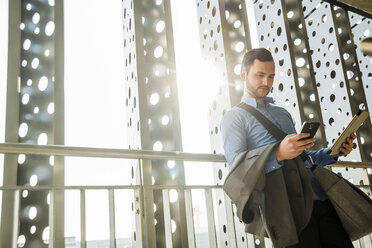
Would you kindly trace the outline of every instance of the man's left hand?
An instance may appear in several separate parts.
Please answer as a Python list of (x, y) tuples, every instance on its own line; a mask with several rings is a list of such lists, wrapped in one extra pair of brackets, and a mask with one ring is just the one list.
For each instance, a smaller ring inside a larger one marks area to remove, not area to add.
[(353, 141), (356, 139), (356, 135), (354, 133), (349, 137), (348, 137), (344, 143), (343, 142), (340, 148), (340, 151), (339, 156), (345, 156), (349, 154), (352, 150), (354, 145)]

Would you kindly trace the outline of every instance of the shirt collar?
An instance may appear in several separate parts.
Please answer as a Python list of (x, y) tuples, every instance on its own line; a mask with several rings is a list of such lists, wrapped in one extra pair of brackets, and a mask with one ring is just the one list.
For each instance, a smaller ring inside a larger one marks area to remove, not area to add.
[[(241, 101), (251, 106), (256, 108), (258, 104), (257, 100), (254, 98), (250, 98), (243, 96)], [(266, 97), (265, 96), (264, 101), (265, 106), (269, 104), (273, 104), (274, 102), (272, 97)], [(261, 104), (260, 102), (259, 104)]]

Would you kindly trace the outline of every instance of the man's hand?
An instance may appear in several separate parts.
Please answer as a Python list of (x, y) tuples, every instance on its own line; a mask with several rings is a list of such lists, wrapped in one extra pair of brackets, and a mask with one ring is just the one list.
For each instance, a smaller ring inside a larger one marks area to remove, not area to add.
[(298, 141), (299, 139), (308, 137), (311, 135), (307, 133), (301, 133), (299, 134), (291, 134), (286, 136), (281, 142), (279, 146), (276, 150), (275, 152), (276, 156), (278, 162), (285, 160), (292, 159), (298, 156), (306, 149), (311, 148), (314, 144), (316, 139), (312, 138), (300, 141)]
[(349, 137), (348, 137), (344, 143), (343, 142), (340, 148), (338, 157), (344, 155), (345, 156), (349, 154), (352, 150), (354, 145), (353, 141), (356, 139), (356, 135), (354, 133)]

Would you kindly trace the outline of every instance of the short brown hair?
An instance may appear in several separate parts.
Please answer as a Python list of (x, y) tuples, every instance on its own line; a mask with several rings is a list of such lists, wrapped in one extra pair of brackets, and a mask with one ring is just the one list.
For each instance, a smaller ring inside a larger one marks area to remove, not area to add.
[(255, 59), (257, 59), (262, 62), (271, 62), (274, 60), (270, 51), (264, 48), (254, 48), (256, 49), (252, 49), (245, 54), (243, 58), (242, 65), (242, 69), (250, 70), (249, 69), (249, 67), (253, 64)]

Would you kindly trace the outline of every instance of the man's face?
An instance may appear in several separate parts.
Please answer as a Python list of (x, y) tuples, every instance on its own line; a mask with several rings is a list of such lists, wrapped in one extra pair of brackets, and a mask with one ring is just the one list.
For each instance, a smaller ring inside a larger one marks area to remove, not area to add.
[(262, 62), (257, 59), (255, 59), (253, 64), (250, 67), (248, 71), (246, 69), (242, 69), (241, 74), (240, 73), (241, 78), (245, 83), (245, 97), (255, 98), (263, 102), (263, 98), (268, 94), (272, 87), (274, 79), (275, 73), (275, 66), (274, 62)]

